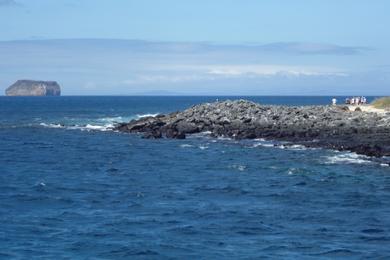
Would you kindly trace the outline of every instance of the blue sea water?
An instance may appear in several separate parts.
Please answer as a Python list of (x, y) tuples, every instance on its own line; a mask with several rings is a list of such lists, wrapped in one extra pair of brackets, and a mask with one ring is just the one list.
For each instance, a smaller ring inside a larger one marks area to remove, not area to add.
[[(390, 167), (357, 154), (321, 149), (312, 149), (264, 140), (237, 141), (223, 138), (215, 139), (202, 135), (191, 136), (184, 140), (147, 140), (137, 136), (110, 131), (112, 124), (151, 114), (171, 112), (207, 101), (214, 101), (216, 97), (52, 97), (48, 98), (0, 97), (0, 259), (159, 259), (163, 258), (194, 259), (281, 258), (285, 259), (336, 258), (360, 258), (385, 259), (390, 257)], [(328, 104), (331, 97), (244, 97), (261, 103), (297, 105)], [(217, 97), (222, 100), (229, 97)]]

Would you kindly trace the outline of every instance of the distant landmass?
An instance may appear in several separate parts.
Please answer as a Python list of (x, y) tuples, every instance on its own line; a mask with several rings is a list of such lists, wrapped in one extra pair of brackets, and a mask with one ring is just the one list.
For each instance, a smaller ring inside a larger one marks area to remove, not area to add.
[(61, 96), (61, 89), (59, 84), (55, 81), (45, 81), (23, 80), (17, 80), (14, 84), (7, 88), (5, 92), (6, 96)]

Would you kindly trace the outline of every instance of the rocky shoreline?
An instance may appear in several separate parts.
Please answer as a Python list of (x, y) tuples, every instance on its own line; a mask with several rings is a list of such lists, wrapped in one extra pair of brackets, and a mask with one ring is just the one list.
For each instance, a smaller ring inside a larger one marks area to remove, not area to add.
[(145, 138), (171, 138), (184, 139), (189, 134), (204, 132), (209, 132), (211, 136), (216, 137), (222, 136), (238, 139), (248, 139), (263, 138), (271, 140), (286, 141), (311, 147), (318, 147), (352, 151), (364, 155), (377, 157), (390, 156), (390, 113), (381, 114), (356, 111), (350, 111), (348, 107), (342, 106), (288, 106), (262, 105), (249, 101), (243, 100), (227, 101), (207, 103), (194, 106), (181, 112), (176, 112), (165, 115), (159, 115), (155, 117), (147, 117), (116, 125), (115, 130), (122, 132), (135, 133), (142, 133)]

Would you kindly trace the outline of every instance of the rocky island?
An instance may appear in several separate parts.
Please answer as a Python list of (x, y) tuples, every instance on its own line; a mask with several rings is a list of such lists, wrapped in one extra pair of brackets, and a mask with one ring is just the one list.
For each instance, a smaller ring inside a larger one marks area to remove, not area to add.
[(380, 114), (376, 113), (363, 112), (359, 109), (352, 111), (347, 106), (290, 106), (262, 105), (245, 100), (229, 101), (200, 104), (183, 111), (152, 117), (147, 117), (125, 123), (118, 124), (115, 128), (119, 132), (142, 133), (145, 138), (173, 138), (184, 139), (189, 134), (206, 132), (215, 137), (224, 136), (239, 139), (249, 139), (262, 138), (273, 140), (287, 141), (296, 144), (300, 144), (309, 147), (319, 147), (352, 151), (360, 154), (377, 157), (390, 156), (390, 112)]
[(61, 89), (58, 83), (54, 81), (43, 81), (23, 80), (19, 80), (5, 90), (5, 94), (8, 96), (60, 96), (61, 94)]

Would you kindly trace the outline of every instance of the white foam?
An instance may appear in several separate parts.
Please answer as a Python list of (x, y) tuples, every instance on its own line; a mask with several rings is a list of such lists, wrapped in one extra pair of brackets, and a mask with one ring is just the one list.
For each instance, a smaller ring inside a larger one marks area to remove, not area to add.
[(290, 175), (292, 175), (298, 170), (296, 168), (289, 168), (287, 172), (289, 176)]
[(83, 131), (109, 131), (113, 130), (114, 126), (113, 124), (99, 125), (88, 124), (84, 126), (79, 126), (69, 127), (66, 129), (79, 129)]
[(91, 119), (83, 120), (75, 118), (64, 118), (65, 122), (60, 124), (56, 123), (45, 123), (43, 122), (38, 125), (49, 128), (63, 128), (69, 130), (93, 131), (109, 131), (113, 130), (115, 125), (117, 122), (130, 121), (133, 117), (124, 118), (120, 116), (115, 117), (107, 117), (95, 119)]
[(138, 119), (139, 118), (152, 117), (157, 117), (155, 116), (159, 115), (159, 113), (151, 114), (152, 113), (149, 113), (145, 114), (138, 114), (136, 115)]
[(205, 145), (199, 145), (198, 147), (202, 150), (208, 149), (209, 147)]
[(282, 145), (281, 147), (282, 149), (297, 150), (307, 150), (308, 148), (302, 145)]
[(219, 140), (225, 141), (234, 140), (232, 138), (224, 136), (220, 136), (216, 138)]
[(254, 143), (251, 147), (253, 148), (260, 147), (269, 147), (281, 149), (290, 150), (294, 150), (301, 151), (309, 149), (311, 149), (312, 148), (308, 148), (303, 145), (299, 145), (297, 144), (295, 145), (283, 144), (271, 141), (269, 141), (262, 139), (254, 139), (258, 142)]
[(247, 166), (243, 165), (235, 164), (232, 165), (228, 167), (234, 169), (235, 169), (242, 172), (246, 170)]
[(51, 128), (63, 128), (64, 126), (60, 124), (54, 124), (50, 123), (48, 124), (44, 123), (40, 123), (39, 125), (44, 127)]
[(262, 142), (258, 142), (254, 143), (251, 147), (253, 148), (260, 147), (276, 147), (276, 145), (274, 143), (265, 141), (260, 141)]
[(180, 147), (183, 148), (188, 148), (193, 147), (193, 145), (187, 144), (181, 144)]
[(194, 133), (187, 136), (190, 138), (209, 138), (211, 133), (213, 132), (207, 131), (203, 131), (205, 132)]
[(351, 152), (341, 152), (331, 156), (326, 156), (325, 159), (324, 163), (327, 164), (372, 164), (373, 162), (369, 160), (368, 161), (369, 157), (363, 155), (359, 155), (355, 153)]
[(88, 124), (85, 126), (80, 128), (82, 129), (89, 130), (106, 131), (110, 130), (114, 127), (113, 126), (112, 124), (102, 125), (104, 126), (98, 125), (94, 125)]

